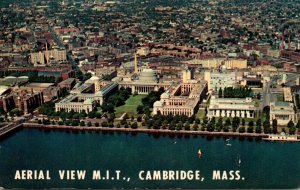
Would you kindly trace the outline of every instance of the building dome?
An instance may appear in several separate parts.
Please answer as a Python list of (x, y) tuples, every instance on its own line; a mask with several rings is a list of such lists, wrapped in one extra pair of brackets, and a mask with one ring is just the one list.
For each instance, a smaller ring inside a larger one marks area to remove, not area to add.
[(165, 99), (169, 98), (169, 93), (168, 92), (164, 92), (161, 96), (161, 99)]
[(156, 75), (153, 69), (143, 69), (143, 70), (140, 75), (139, 78), (140, 81), (149, 82), (156, 82)]
[(163, 105), (161, 101), (156, 101), (153, 106), (156, 107), (162, 107)]
[(5, 77), (5, 79), (16, 79), (16, 77), (12, 76), (9, 76)]
[(30, 77), (26, 76), (21, 76), (17, 78), (21, 79), (28, 79)]
[(89, 80), (94, 81), (99, 81), (100, 79), (100, 78), (96, 76), (92, 76)]

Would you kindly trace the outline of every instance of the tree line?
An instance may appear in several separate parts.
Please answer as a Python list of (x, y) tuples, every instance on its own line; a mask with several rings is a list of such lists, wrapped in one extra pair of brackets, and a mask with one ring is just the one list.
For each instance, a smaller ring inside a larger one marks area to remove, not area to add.
[(103, 112), (107, 112), (111, 113), (115, 111), (115, 107), (118, 107), (124, 105), (126, 100), (130, 97), (131, 93), (131, 89), (129, 88), (127, 88), (121, 87), (115, 94), (110, 96), (107, 100), (107, 101), (104, 102), (101, 107), (102, 111)]
[(226, 98), (242, 98), (251, 97), (253, 96), (253, 92), (252, 89), (247, 86), (243, 87), (235, 87), (237, 88), (231, 87), (225, 87), (224, 89), (220, 88), (218, 94), (219, 92), (219, 98), (223, 97)]
[(153, 108), (153, 104), (157, 101), (160, 100), (160, 97), (163, 92), (164, 94), (164, 90), (165, 89), (161, 88), (157, 91), (151, 91), (147, 96), (142, 99), (142, 105), (139, 105), (137, 108), (137, 113), (140, 114), (144, 114), (142, 113), (149, 115), (150, 115), (150, 109)]

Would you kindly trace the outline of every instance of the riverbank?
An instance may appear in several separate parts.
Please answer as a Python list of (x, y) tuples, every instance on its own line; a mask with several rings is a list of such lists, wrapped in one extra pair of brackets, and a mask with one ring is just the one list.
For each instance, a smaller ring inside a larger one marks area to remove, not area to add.
[(140, 128), (136, 129), (128, 128), (119, 128), (97, 127), (84, 127), (80, 126), (72, 127), (74, 126), (56, 125), (47, 125), (28, 123), (23, 123), (23, 127), (28, 128), (48, 129), (78, 131), (96, 131), (117, 132), (123, 132), (140, 133), (161, 134), (169, 134), (192, 135), (196, 135), (217, 136), (221, 136), (242, 137), (247, 137), (264, 138), (268, 138), (269, 134), (248, 133), (226, 132), (218, 132), (198, 131), (187, 131), (183, 130), (177, 131), (178, 130), (159, 129), (161, 130), (153, 129), (144, 129)]

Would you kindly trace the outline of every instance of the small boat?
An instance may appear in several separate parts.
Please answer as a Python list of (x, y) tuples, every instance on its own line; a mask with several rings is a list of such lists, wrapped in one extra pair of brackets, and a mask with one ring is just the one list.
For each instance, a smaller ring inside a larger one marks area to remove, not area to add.
[(241, 164), (241, 159), (239, 154), (237, 157), (237, 164), (239, 168)]
[(200, 148), (198, 151), (198, 156), (201, 157), (202, 156), (202, 152)]
[(232, 146), (232, 144), (228, 143), (226, 143), (226, 146)]
[(228, 138), (224, 141), (228, 142), (230, 139)]

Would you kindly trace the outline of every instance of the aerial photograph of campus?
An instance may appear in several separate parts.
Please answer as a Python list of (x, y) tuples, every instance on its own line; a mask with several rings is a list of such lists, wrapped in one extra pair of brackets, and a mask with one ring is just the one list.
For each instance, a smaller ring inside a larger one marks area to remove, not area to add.
[(43, 189), (47, 188), (64, 189), (208, 189), (298, 189), (300, 185), (300, 0), (0, 0), (0, 189)]

